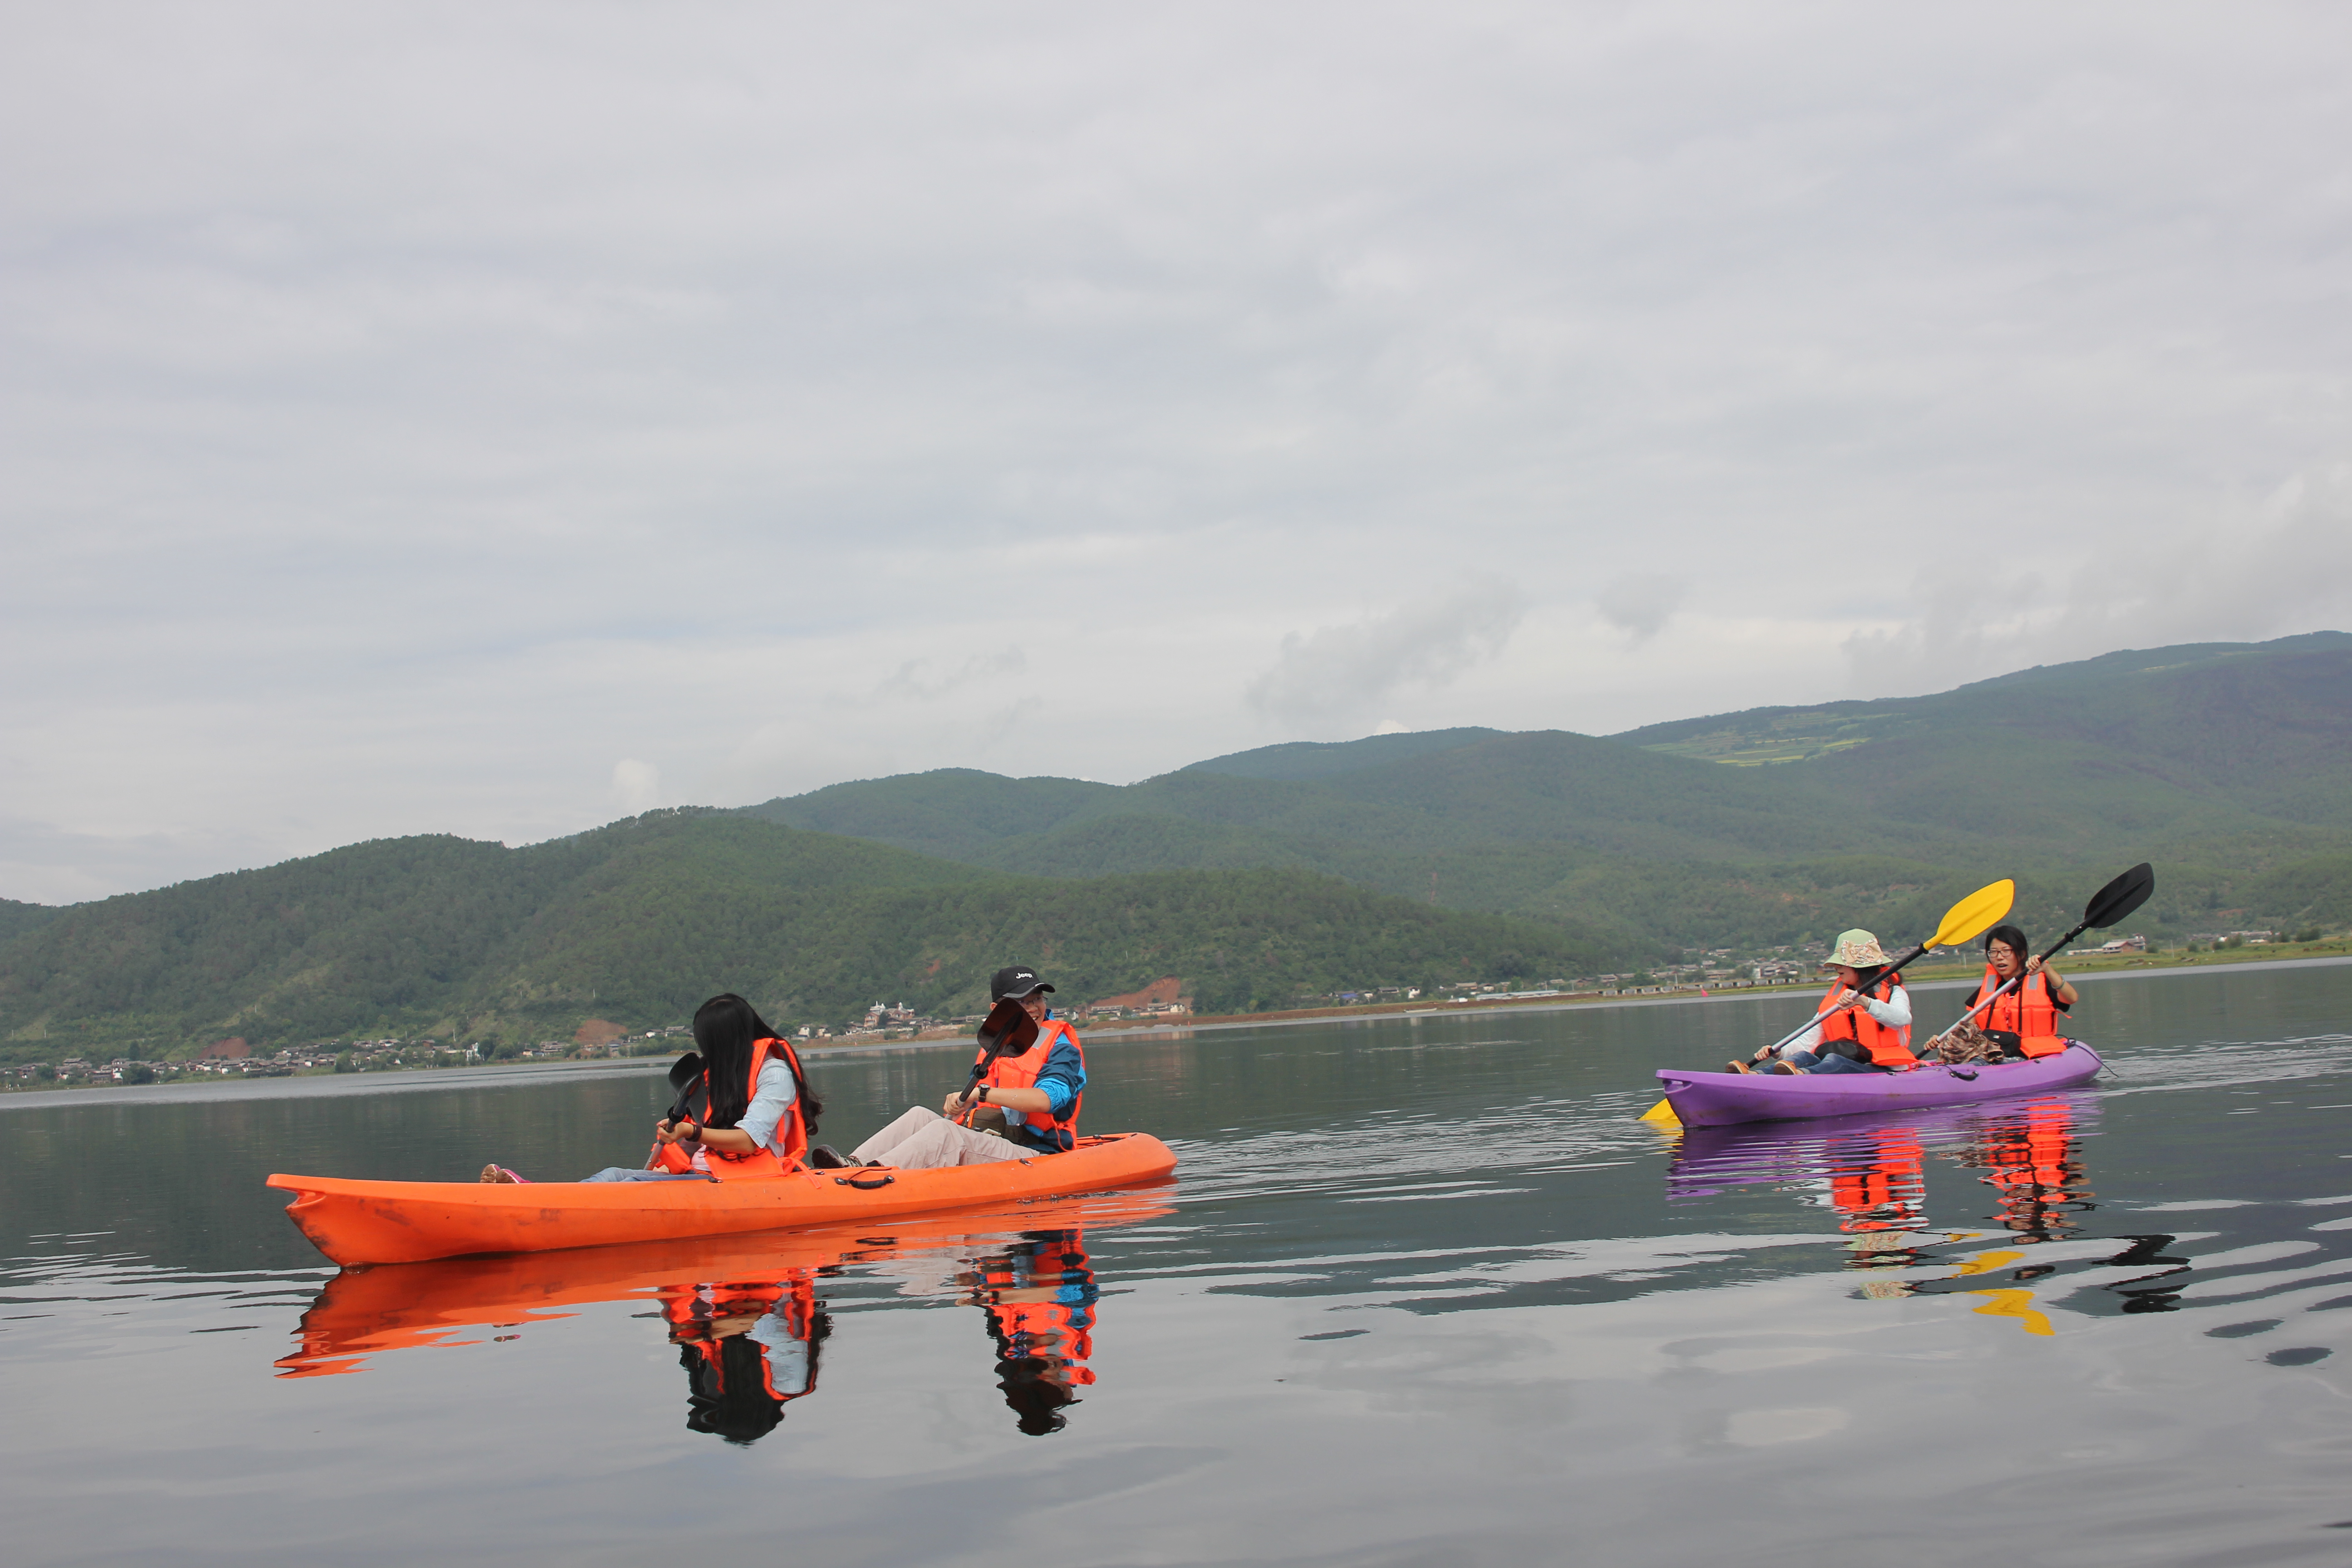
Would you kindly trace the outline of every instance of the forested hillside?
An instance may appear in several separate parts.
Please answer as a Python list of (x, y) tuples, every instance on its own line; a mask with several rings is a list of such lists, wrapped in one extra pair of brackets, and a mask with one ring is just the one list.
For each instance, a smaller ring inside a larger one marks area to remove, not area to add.
[(1464, 729), (1328, 744), (1292, 743), (1218, 758), (1127, 787), (951, 771), (850, 784), (750, 808), (754, 815), (964, 860), (1062, 878), (1155, 868), (1295, 865), (1450, 907), (1602, 926), (1623, 942), (1696, 946), (1801, 942), (1858, 921), (1906, 919), (1918, 888), (1954, 877), (2020, 875), (2053, 920), (2102, 867), (2149, 857), (2165, 874), (2145, 921), (2160, 935), (2222, 924), (2342, 920), (2352, 889), (2336, 867), (2352, 841), (2352, 640), (2333, 631), (2265, 644), (2179, 647), (2029, 670), (1931, 697), (1717, 715), (1610, 737)]
[(0, 1032), (18, 1061), (140, 1040), (150, 1056), (176, 1055), (228, 1034), (274, 1045), (379, 1032), (502, 1040), (568, 1036), (590, 1014), (635, 1027), (683, 1022), (704, 996), (730, 988), (755, 998), (775, 1023), (840, 1026), (879, 999), (941, 1016), (984, 1011), (986, 975), (1018, 957), (1047, 966), (1068, 1001), (1129, 991), (1164, 973), (1181, 975), (1202, 1007), (1231, 1011), (1285, 1005), (1330, 989), (1517, 974), (1548, 977), (1606, 967), (1615, 951), (1567, 929), (1444, 910), (1295, 869), (1168, 873), (1076, 881), (1010, 877), (845, 837), (795, 831), (732, 813), (656, 813), (581, 836), (517, 849), (442, 837), (372, 842), (285, 864), (74, 908), (0, 945)]
[(1015, 957), (1051, 965), (1073, 1001), (1122, 992), (1173, 973), (1212, 1010), (1283, 1005), (1337, 988), (1595, 973), (1694, 949), (1805, 947), (1857, 923), (1895, 939), (1925, 931), (1958, 893), (2002, 875), (2020, 879), (2021, 921), (2037, 933), (2065, 924), (2091, 889), (2132, 860), (2156, 860), (2159, 892), (2134, 923), (2149, 935), (2352, 922), (2352, 637), (2329, 632), (2268, 644), (2163, 648), (2027, 671), (1923, 698), (1724, 714), (1608, 737), (1465, 729), (1237, 752), (1127, 787), (952, 770), (846, 784), (734, 812), (664, 812), (518, 850), (440, 837), (366, 843), (295, 862), (60, 910), (0, 902), (0, 1034), (16, 1058), (136, 1038), (172, 1051), (222, 1035), (287, 1043), (370, 1031), (515, 1039), (568, 1033), (590, 1012), (629, 1025), (678, 1022), (702, 996), (730, 987), (756, 997), (775, 1019), (837, 1026), (877, 1000), (948, 1016), (980, 1010), (982, 976)]

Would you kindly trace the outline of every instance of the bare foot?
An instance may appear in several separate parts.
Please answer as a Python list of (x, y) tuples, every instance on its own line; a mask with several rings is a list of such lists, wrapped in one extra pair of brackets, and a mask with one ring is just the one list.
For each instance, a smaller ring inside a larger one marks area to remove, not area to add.
[(481, 1184), (513, 1184), (518, 1180), (513, 1174), (496, 1163), (490, 1163), (484, 1166), (478, 1180)]

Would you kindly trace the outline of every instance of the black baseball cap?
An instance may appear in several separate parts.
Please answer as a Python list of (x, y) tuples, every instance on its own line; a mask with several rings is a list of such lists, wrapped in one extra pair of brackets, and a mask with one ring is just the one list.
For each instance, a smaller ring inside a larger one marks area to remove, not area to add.
[(1016, 964), (1001, 969), (992, 976), (991, 987), (992, 1002), (1008, 999), (1020, 999), (1038, 991), (1053, 993), (1055, 987), (1041, 981), (1034, 970), (1027, 966)]

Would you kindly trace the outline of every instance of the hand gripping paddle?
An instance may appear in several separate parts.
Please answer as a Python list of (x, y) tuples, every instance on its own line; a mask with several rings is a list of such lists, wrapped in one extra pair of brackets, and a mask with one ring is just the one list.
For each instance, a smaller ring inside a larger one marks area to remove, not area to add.
[[(1882, 970), (1877, 979), (1883, 980), (1935, 948), (1958, 946), (1974, 939), (2003, 918), (2014, 903), (2015, 885), (2012, 879), (2002, 879), (1979, 889), (1948, 909), (1935, 933)], [(1773, 1055), (1818, 1024), (1824, 1014), (1817, 1012), (1760, 1055)], [(1662, 1100), (1639, 1120), (1678, 1124), (1668, 1101)], [(1851, 994), (1837, 1005), (1849, 1005), (1859, 998)]]
[[(2042, 963), (2087, 930), (2110, 928), (2138, 910), (2153, 893), (2155, 881), (2151, 864), (2142, 863), (2128, 869), (2098, 891), (2085, 907), (2082, 921), (2038, 955)], [(1965, 1013), (1950, 1028), (1969, 1021), (2021, 984), (2027, 972), (2021, 969), (2019, 975), (2004, 983)]]
[[(675, 1091), (675, 1097), (663, 1120), (666, 1123), (674, 1125), (694, 1110), (693, 1101), (703, 1088), (704, 1064), (698, 1053), (690, 1051), (678, 1058), (667, 1071), (667, 1080)], [(648, 1170), (659, 1156), (661, 1145), (657, 1142), (649, 1153)], [(707, 1114), (707, 1100), (702, 1109), (702, 1114)]]

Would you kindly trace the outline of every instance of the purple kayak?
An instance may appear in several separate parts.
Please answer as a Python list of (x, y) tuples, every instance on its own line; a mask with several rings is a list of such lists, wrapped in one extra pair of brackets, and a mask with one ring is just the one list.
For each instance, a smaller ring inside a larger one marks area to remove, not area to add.
[(1657, 1073), (1671, 1108), (1684, 1127), (1701, 1127), (1831, 1117), (1981, 1100), (2072, 1088), (2088, 1081), (2101, 1069), (2101, 1058), (2087, 1046), (2074, 1041), (2058, 1055), (1990, 1066), (1925, 1066), (1906, 1071), (1829, 1075), (1740, 1074), (1662, 1069)]

